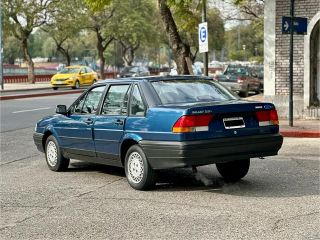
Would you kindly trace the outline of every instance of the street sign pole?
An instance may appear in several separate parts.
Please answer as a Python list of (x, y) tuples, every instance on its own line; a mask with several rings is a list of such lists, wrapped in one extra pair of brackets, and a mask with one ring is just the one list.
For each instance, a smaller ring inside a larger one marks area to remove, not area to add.
[(292, 127), (293, 127), (293, 40), (294, 22), (294, 0), (291, 0), (290, 17), (291, 17), (290, 26), (290, 54), (289, 73), (289, 126)]
[[(208, 52), (204, 52), (203, 58), (204, 66), (204, 75), (207, 76), (208, 76)], [(202, 7), (202, 22), (206, 22), (206, 0), (203, 0)]]

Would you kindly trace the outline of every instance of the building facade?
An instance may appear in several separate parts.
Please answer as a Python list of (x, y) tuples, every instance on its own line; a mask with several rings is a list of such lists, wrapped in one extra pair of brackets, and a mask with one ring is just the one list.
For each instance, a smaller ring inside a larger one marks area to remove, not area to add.
[[(308, 19), (307, 35), (294, 35), (293, 68), (293, 80), (294, 118), (314, 118), (319, 119), (320, 115), (320, 30), (320, 0), (295, 0), (295, 17), (304, 17)], [(290, 16), (290, 0), (265, 0), (265, 10), (264, 25), (265, 23), (264, 37), (265, 41), (264, 46), (264, 73), (265, 99), (275, 103), (279, 111), (280, 117), (287, 117), (289, 109), (289, 56), (290, 34), (282, 34), (282, 16)]]

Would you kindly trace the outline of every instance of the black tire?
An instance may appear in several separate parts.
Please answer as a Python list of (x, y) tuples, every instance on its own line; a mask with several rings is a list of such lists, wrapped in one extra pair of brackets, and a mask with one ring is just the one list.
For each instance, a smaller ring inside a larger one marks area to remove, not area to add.
[(250, 159), (245, 159), (243, 160), (239, 160), (223, 163), (216, 163), (216, 166), (218, 171), (225, 180), (225, 181), (230, 182), (235, 182), (239, 180), (244, 177), (248, 173), (250, 165)]
[(249, 92), (249, 85), (246, 90), (241, 92), (240, 91), (240, 95), (239, 93), (240, 97), (246, 98), (247, 96), (248, 98)]
[(155, 180), (155, 172), (151, 167), (143, 151), (140, 146), (136, 145), (132, 145), (129, 149), (126, 154), (125, 161), (125, 172), (127, 179), (128, 182), (131, 187), (137, 190), (147, 190), (152, 189), (155, 185), (156, 181)]
[(76, 85), (71, 88), (73, 89), (79, 89), (80, 88), (80, 84), (79, 80), (76, 80), (75, 84)]
[(47, 139), (46, 141), (45, 150), (46, 161), (48, 166), (50, 170), (58, 172), (60, 171), (64, 171), (68, 168), (70, 160), (70, 159), (65, 158), (61, 153), (61, 152), (60, 148), (56, 139), (53, 135), (50, 135)]
[(57, 90), (59, 88), (57, 87), (52, 87), (53, 90)]
[(97, 81), (95, 78), (92, 83), (92, 85), (96, 83)]

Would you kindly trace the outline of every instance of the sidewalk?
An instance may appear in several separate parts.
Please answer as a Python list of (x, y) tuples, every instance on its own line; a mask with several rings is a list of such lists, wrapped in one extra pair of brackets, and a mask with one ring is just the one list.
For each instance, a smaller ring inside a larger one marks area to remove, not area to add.
[(44, 89), (51, 89), (51, 87), (50, 82), (42, 83), (43, 82), (39, 82), (34, 84), (24, 83), (20, 83), (4, 84), (4, 90), (0, 90), (0, 93), (4, 92), (19, 91), (37, 90)]

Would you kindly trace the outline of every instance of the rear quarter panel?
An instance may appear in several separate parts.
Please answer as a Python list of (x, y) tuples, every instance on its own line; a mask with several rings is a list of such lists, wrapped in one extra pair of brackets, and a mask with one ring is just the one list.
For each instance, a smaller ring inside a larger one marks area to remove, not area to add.
[(165, 141), (176, 141), (183, 140), (179, 134), (172, 133), (172, 128), (174, 124), (186, 111), (182, 109), (155, 108), (150, 108), (144, 117), (128, 117), (125, 126), (125, 130), (126, 134), (134, 134), (139, 137), (144, 140)]

